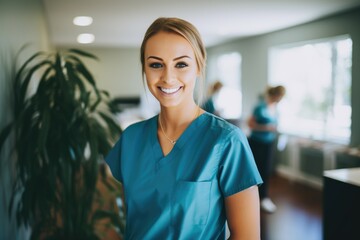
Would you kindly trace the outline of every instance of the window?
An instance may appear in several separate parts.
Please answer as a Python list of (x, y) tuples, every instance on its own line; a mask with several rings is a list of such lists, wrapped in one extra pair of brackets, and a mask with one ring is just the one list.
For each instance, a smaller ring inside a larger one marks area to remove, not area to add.
[(336, 38), (288, 46), (275, 47), (269, 50), (269, 81), (271, 85), (281, 84), (285, 86), (287, 91), (285, 98), (279, 105), (279, 129), (281, 132), (298, 135), (315, 139), (324, 140), (348, 144), (349, 143), (351, 131), (351, 76), (352, 54), (352, 39), (346, 36)]
[(218, 109), (221, 116), (226, 119), (240, 119), (241, 115), (242, 107), (241, 80), (241, 55), (236, 52), (224, 54), (218, 57), (216, 63), (216, 79), (222, 82), (223, 86), (214, 100), (214, 104), (217, 110)]

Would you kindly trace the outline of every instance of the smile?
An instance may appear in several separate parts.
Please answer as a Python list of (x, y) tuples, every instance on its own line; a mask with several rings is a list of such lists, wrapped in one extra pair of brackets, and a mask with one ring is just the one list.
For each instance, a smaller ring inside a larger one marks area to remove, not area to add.
[(160, 87), (159, 89), (163, 92), (167, 94), (172, 94), (180, 90), (181, 88), (182, 87), (172, 88), (164, 88)]

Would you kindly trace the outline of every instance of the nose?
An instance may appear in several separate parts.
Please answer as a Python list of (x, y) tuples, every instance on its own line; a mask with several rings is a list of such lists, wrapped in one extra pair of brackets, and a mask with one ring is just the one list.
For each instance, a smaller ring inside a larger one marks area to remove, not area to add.
[(163, 82), (168, 83), (169, 83), (175, 80), (175, 77), (173, 72), (170, 68), (166, 67), (165, 67), (162, 74), (161, 79)]

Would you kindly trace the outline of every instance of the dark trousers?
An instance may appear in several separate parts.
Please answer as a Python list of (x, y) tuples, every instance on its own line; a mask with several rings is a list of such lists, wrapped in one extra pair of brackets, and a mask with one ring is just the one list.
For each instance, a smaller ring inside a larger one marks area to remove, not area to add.
[(263, 184), (259, 187), (259, 193), (260, 199), (262, 199), (268, 197), (269, 178), (270, 178), (272, 164), (273, 154), (273, 150), (274, 142), (266, 143), (249, 138), (249, 144), (254, 156), (255, 161), (260, 174), (263, 180)]

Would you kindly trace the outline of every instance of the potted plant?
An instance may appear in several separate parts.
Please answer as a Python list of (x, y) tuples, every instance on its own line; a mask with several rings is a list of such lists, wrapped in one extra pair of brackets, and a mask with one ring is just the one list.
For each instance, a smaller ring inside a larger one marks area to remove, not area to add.
[[(83, 58), (98, 59), (93, 54), (75, 49), (71, 49), (64, 52), (48, 53), (38, 52), (29, 58), (16, 73), (14, 79), (14, 119), (0, 133), (0, 150), (8, 136), (13, 135), (16, 164), (16, 179), (14, 183), (11, 203), (9, 207), (10, 212), (15, 209), (18, 224), (30, 225), (32, 229), (31, 239), (96, 239), (100, 238), (94, 231), (97, 220), (101, 218), (109, 218), (111, 224), (123, 230), (124, 222), (118, 212), (101, 209), (94, 209), (94, 200), (101, 201), (97, 187), (100, 180), (109, 191), (121, 193), (116, 184), (110, 183), (105, 175), (105, 171), (99, 171), (99, 165), (122, 131), (112, 116), (110, 96), (104, 91), (99, 90), (92, 75), (83, 62)], [(33, 93), (29, 90), (35, 85), (37, 86)]]

